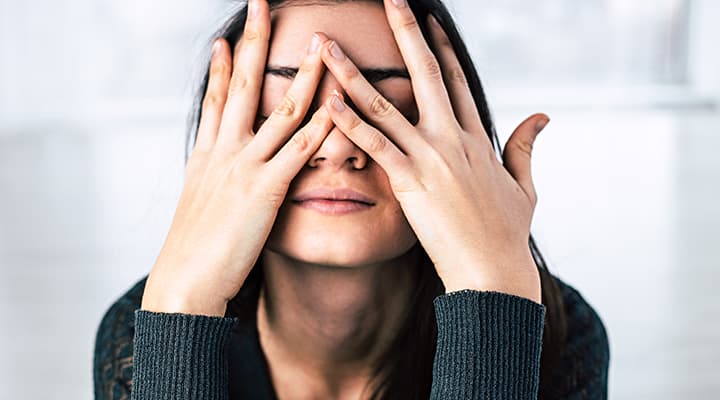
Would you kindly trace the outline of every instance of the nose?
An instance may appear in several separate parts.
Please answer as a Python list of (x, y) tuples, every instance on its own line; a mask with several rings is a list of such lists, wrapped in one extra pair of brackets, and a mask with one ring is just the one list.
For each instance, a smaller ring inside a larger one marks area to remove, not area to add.
[[(315, 153), (310, 158), (308, 162), (308, 166), (315, 168), (319, 167), (340, 170), (347, 168), (352, 168), (358, 170), (366, 167), (368, 155), (343, 134), (339, 127), (333, 125), (331, 130)], [(343, 101), (358, 115), (360, 115), (342, 87), (332, 74), (326, 71), (320, 83), (316, 92), (315, 104), (322, 105), (331, 96), (336, 92)]]

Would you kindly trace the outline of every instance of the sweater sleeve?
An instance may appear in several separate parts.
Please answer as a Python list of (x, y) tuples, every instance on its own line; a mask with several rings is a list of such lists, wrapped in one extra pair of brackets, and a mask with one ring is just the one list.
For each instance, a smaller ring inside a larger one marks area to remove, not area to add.
[(477, 291), (468, 289), (442, 295), (435, 298), (434, 303), (438, 329), (438, 336), (432, 376), (431, 399), (536, 399), (539, 385), (540, 361), (545, 313), (545, 306), (523, 297), (492, 291)]
[(232, 330), (238, 322), (237, 318), (201, 316), (201, 315), (158, 313), (138, 309), (135, 313), (135, 331), (133, 356), (135, 364), (131, 399), (142, 400), (163, 398), (174, 399), (223, 400), (228, 398), (228, 363), (225, 347)]

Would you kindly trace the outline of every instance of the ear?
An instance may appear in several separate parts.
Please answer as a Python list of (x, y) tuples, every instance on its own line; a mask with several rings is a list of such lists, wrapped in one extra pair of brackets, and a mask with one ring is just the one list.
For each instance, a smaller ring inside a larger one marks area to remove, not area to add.
[(540, 113), (532, 115), (522, 122), (514, 131), (511, 135), (506, 144), (502, 155), (504, 166), (525, 192), (531, 200), (534, 205), (537, 201), (537, 197), (531, 176), (531, 156), (535, 140), (540, 131), (544, 128), (549, 121), (549, 116)]

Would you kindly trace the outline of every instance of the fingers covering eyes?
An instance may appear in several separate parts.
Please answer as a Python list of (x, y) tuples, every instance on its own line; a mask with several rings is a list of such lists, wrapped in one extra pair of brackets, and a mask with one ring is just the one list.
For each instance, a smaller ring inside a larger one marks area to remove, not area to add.
[(432, 41), (442, 69), (445, 83), (451, 100), (453, 111), (460, 125), (465, 131), (476, 132), (484, 132), (480, 118), (466, 78), (461, 65), (455, 53), (451, 43), (447, 35), (432, 14), (429, 14), (428, 20), (431, 31)]
[(222, 117), (227, 95), (228, 85), (232, 68), (230, 62), (229, 46), (225, 40), (221, 38), (215, 41), (213, 45), (209, 75), (207, 87), (202, 106), (202, 117), (199, 124), (195, 148), (202, 151), (209, 151), (214, 145)]
[(386, 11), (392, 31), (402, 56), (408, 68), (419, 111), (422, 118), (439, 119), (451, 112), (451, 105), (442, 78), (442, 72), (439, 63), (430, 49), (422, 33), (419, 25), (410, 7), (398, 8), (386, 2)]
[(257, 7), (256, 17), (247, 19), (243, 34), (235, 48), (232, 74), (228, 89), (228, 96), (218, 138), (219, 143), (231, 146), (237, 143), (245, 143), (252, 139), (252, 130), (258, 105), (260, 92), (264, 75), (265, 66), (269, 43), (270, 27), (270, 17), (267, 1), (250, 0), (250, 7)]
[(267, 160), (273, 156), (277, 149), (298, 126), (303, 120), (312, 102), (324, 68), (318, 53), (307, 53), (290, 87), (279, 104), (258, 131), (254, 140), (260, 142), (257, 155), (260, 159)]

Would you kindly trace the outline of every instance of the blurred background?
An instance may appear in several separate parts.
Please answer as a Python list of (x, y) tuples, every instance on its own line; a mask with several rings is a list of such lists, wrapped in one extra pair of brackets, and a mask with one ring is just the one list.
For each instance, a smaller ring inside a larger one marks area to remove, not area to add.
[[(544, 111), (552, 120), (538, 138), (533, 156), (533, 174), (539, 198), (531, 230), (554, 273), (578, 289), (603, 318), (610, 337), (611, 357), (609, 387), (611, 399), (720, 399), (720, 303), (715, 296), (720, 277), (720, 213), (716, 200), (720, 192), (720, 116), (720, 54), (718, 50), (720, 2), (712, 0), (505, 0), (452, 0), (448, 4), (459, 23), (485, 85), (503, 145), (516, 125), (533, 112)], [(184, 141), (187, 115), (212, 32), (239, 3), (224, 1), (156, 0), (83, 0), (15, 2), (0, 0), (0, 316), (0, 399), (92, 399), (92, 353), (97, 326), (106, 308), (152, 267), (169, 227), (182, 186)]]

